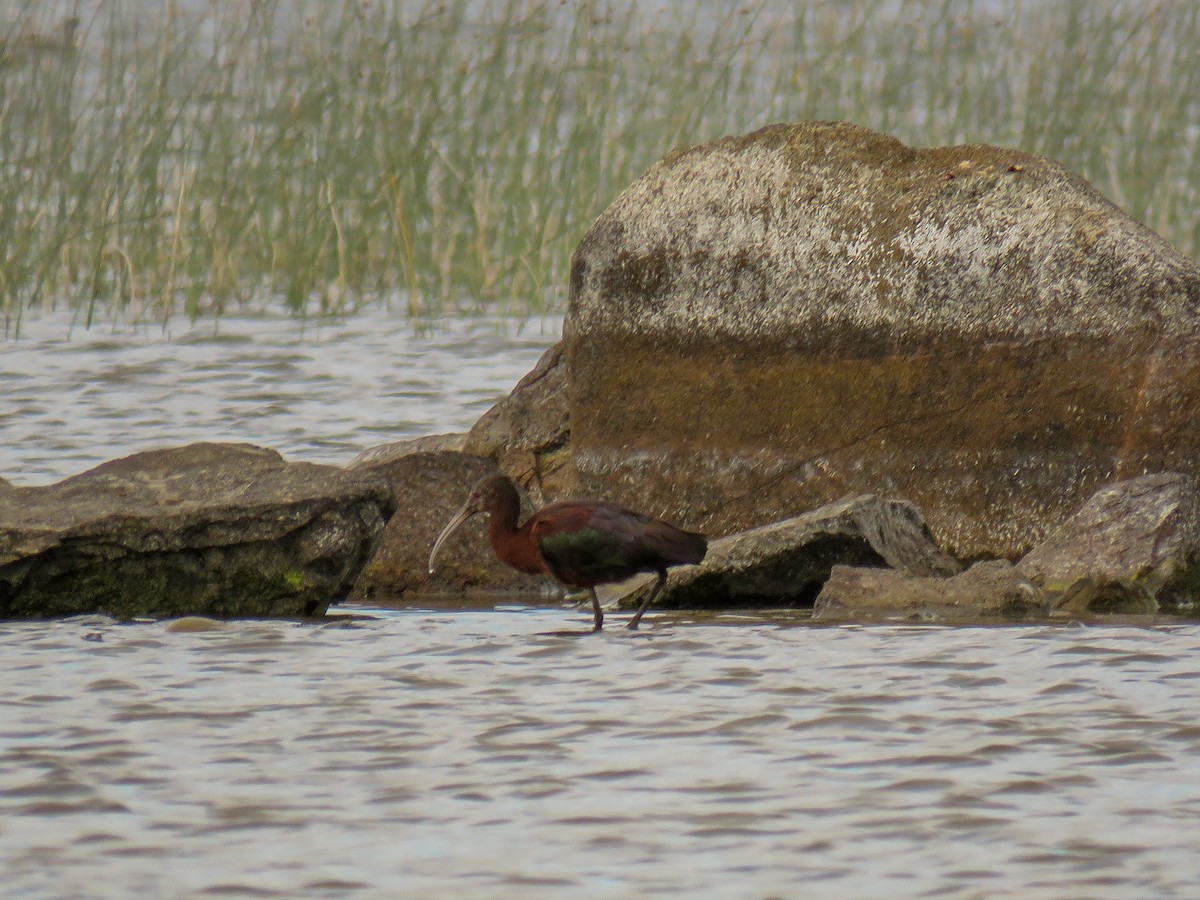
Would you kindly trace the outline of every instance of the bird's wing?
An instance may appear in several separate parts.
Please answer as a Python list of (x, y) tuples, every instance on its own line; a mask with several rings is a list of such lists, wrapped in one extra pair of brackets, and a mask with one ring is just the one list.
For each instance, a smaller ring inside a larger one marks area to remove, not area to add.
[(587, 532), (592, 535), (605, 535), (608, 543), (631, 547), (635, 545), (642, 536), (647, 525), (655, 520), (612, 503), (597, 501), (563, 501), (546, 506), (532, 517), (532, 531), (539, 541), (557, 536)]
[(648, 555), (643, 536), (646, 525), (654, 521), (614, 504), (592, 501), (565, 501), (545, 507), (531, 519), (531, 532), (545, 562), (556, 578), (567, 584), (583, 586), (622, 580), (637, 572), (658, 567), (656, 560)]

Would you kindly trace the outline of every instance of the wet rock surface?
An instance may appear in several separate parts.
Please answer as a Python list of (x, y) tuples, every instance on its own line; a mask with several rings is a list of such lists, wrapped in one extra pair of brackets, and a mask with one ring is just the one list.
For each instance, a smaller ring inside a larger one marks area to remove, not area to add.
[(1051, 532), (1101, 484), (1150, 471), (1196, 472), (1200, 438), (1200, 268), (1057, 162), (1012, 150), (980, 145), (918, 150), (849, 123), (779, 125), (669, 154), (626, 190), (593, 224), (574, 254), (564, 343), (576, 494), (605, 497), (708, 534), (728, 533), (770, 522), (850, 493), (884, 492), (916, 502), (942, 546), (960, 558), (1018, 558)]
[(978, 562), (965, 571), (950, 577), (916, 576), (896, 569), (834, 566), (814, 604), (813, 619), (845, 619), (858, 621), (875, 619), (962, 620), (974, 621), (989, 618), (1043, 617), (1049, 613), (1050, 605), (1043, 593), (1007, 560)]
[[(704, 561), (698, 566), (684, 566), (670, 571), (665, 588), (654, 604), (661, 608), (811, 607), (835, 565), (892, 567), (916, 575), (946, 575), (959, 571), (959, 564), (931, 540), (919, 512), (910, 503), (884, 500), (872, 495), (849, 498), (783, 521), (711, 541)], [(653, 576), (638, 581), (635, 587), (609, 591), (620, 596), (619, 606), (630, 608), (639, 605), (653, 582)]]
[(538, 506), (561, 497), (573, 488), (575, 482), (570, 449), (570, 426), (567, 393), (567, 372), (560, 342), (547, 350), (534, 368), (514, 388), (510, 395), (499, 402), (472, 427), (462, 448), (465, 452), (493, 459), (505, 474), (527, 487)]
[(371, 447), (361, 452), (347, 464), (347, 468), (373, 467), (382, 465), (416, 453), (431, 453), (447, 451), (462, 452), (467, 435), (459, 433), (447, 433), (424, 436)]
[[(486, 518), (479, 515), (459, 529), (442, 550), (432, 576), (428, 571), (429, 554), (438, 534), (467, 499), (473, 485), (483, 478), (500, 472), (494, 461), (465, 453), (447, 451), (413, 453), (367, 468), (388, 480), (394, 494), (397, 510), (383, 534), (376, 553), (364, 569), (352, 593), (352, 600), (393, 600), (408, 592), (437, 594), (470, 591), (542, 591), (547, 579), (516, 572), (498, 560), (486, 538)], [(525, 515), (532, 510), (525, 498)]]
[(394, 508), (390, 490), (382, 478), (329, 466), (286, 462), (278, 453), (249, 445), (202, 443), (126, 456), (49, 486), (13, 488), (0, 494), (0, 618), (40, 618), (99, 611), (117, 617), (202, 615), (221, 617), (320, 615), (329, 603), (345, 598)]
[(1178, 473), (1158, 473), (1111, 484), (1098, 491), (1053, 535), (1018, 562), (1019, 571), (1041, 587), (1057, 608), (1071, 612), (1149, 613), (1161, 610), (1194, 614), (1200, 594), (1200, 491), (1195, 477)]

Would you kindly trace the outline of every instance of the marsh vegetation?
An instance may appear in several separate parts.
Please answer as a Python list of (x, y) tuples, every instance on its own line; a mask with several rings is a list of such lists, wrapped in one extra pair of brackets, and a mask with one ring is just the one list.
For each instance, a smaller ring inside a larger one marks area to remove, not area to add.
[(81, 324), (112, 317), (149, 319), (283, 305), (299, 313), (348, 310), (382, 301), (411, 316), (446, 315), (483, 309), (528, 314), (564, 308), (569, 255), (592, 219), (637, 175), (671, 149), (787, 119), (845, 119), (893, 134), (912, 145), (994, 142), (1057, 158), (1190, 255), (1200, 250), (1200, 4), (1187, 2), (899, 0), (707, 3), (694, 12), (672, 3), (431, 0), (347, 0), (337, 3), (236, 0), (51, 4), (10, 0), (0, 20), (0, 311), (10, 331), (30, 309), (68, 306)]

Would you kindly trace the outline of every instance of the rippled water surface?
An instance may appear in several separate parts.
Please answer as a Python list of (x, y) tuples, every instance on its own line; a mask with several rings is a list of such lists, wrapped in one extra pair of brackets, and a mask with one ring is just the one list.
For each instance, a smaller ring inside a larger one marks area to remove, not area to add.
[[(240, 622), (188, 633), (163, 623), (118, 624), (100, 618), (0, 625), (0, 868), (3, 897), (249, 896), (476, 897), (1200, 897), (1200, 655), (1200, 625), (820, 628), (786, 616), (699, 618), (652, 613), (642, 634), (629, 634), (616, 613), (601, 635), (565, 637), (541, 633), (587, 627), (589, 614), (567, 607), (513, 607), (490, 610), (350, 608), (328, 623)], [(526, 372), (558, 334), (558, 324), (469, 320), (422, 331), (370, 309), (353, 320), (323, 324), (231, 319), (194, 329), (75, 333), (45, 321), (0, 351), (0, 473), (21, 485), (51, 481), (126, 452), (198, 440), (247, 440), (304, 459), (344, 462), (365, 446), (468, 426)]]
[(97, 619), (0, 626), (5, 675), (0, 746), (0, 862), (7, 896), (492, 896), (683, 897), (850, 896), (1195, 897), (1200, 883), (1195, 845), (1200, 813), (1197, 627), (821, 628), (768, 619), (653, 617), (646, 632), (567, 637), (536, 634), (586, 622), (573, 610), (512, 608), (493, 611), (355, 610), (365, 617), (324, 624), (242, 622), (204, 633), (172, 633), (163, 623), (119, 625)]
[(365, 447), (426, 434), (465, 430), (516, 383), (559, 336), (560, 320), (458, 319), (418, 325), (378, 308), (367, 308), (350, 319), (306, 322), (282, 317), (226, 318), (193, 326), (126, 328), (117, 333), (106, 327), (69, 330), (69, 320), (59, 317), (23, 323), (21, 341), (0, 341), (0, 476), (20, 485), (48, 483), (111, 459), (141, 450), (205, 440), (249, 442), (276, 449), (292, 459), (344, 463)]

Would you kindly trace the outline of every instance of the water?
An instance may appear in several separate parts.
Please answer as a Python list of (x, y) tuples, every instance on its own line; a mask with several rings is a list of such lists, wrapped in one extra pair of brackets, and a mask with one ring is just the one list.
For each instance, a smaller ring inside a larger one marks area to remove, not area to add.
[(580, 637), (539, 636), (537, 632), (586, 623), (574, 610), (514, 608), (492, 611), (356, 610), (363, 617), (330, 625), (246, 622), (203, 633), (172, 633), (161, 623), (121, 625), (98, 619), (0, 626), (5, 676), (0, 747), (0, 857), (7, 897), (176, 896), (871, 897), (1195, 897), (1200, 883), (1194, 840), (1200, 815), (1200, 730), (1195, 701), (1200, 684), (1196, 625), (1149, 628), (816, 628), (778, 619), (652, 617), (649, 631)]
[[(510, 897), (1200, 897), (1200, 864), (1194, 846), (1200, 815), (1200, 626), (818, 627), (792, 614), (702, 616), (652, 613), (638, 635), (623, 630), (617, 613), (603, 634), (563, 638), (539, 633), (588, 627), (587, 611), (532, 603), (487, 609), (346, 607), (329, 623), (235, 622), (217, 630), (177, 633), (164, 623), (119, 624), (100, 618), (0, 625), (0, 864), (4, 897)], [(62, 322), (31, 323), (21, 343), (0, 345), (0, 473), (20, 484), (44, 483), (129, 451), (205, 439), (250, 440), (297, 458), (342, 462), (372, 443), (466, 427), (525, 372), (558, 334), (558, 322), (456, 321), (423, 332), (371, 309), (353, 320), (319, 324), (235, 317), (195, 329), (77, 333), (64, 343)]]
[(285, 317), (224, 318), (194, 326), (107, 328), (71, 330), (66, 316), (24, 322), (20, 342), (0, 342), (0, 476), (18, 485), (47, 484), (113, 458), (148, 449), (200, 441), (244, 441), (273, 448), (292, 459), (343, 464), (366, 447), (423, 435), (466, 430), (498, 399), (505, 395), (559, 336), (562, 320), (454, 319), (418, 326), (373, 306), (348, 319), (306, 322)]

